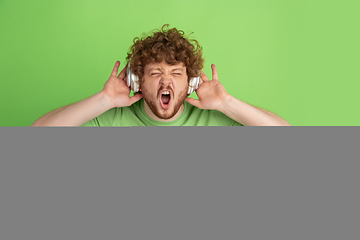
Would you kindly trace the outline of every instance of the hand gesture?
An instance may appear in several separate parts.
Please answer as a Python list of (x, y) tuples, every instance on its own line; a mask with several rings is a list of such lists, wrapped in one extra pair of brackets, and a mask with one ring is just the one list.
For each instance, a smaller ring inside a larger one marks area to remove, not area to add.
[(197, 100), (190, 98), (185, 99), (185, 101), (201, 109), (211, 109), (220, 110), (223, 105), (226, 104), (227, 100), (232, 96), (227, 93), (224, 86), (219, 82), (215, 64), (211, 64), (212, 72), (212, 80), (210, 81), (209, 79), (201, 69), (200, 74), (200, 84), (197, 90), (195, 90), (199, 100)]
[(114, 107), (122, 107), (129, 106), (138, 101), (143, 97), (140, 93), (135, 95), (131, 97), (129, 97), (131, 89), (127, 86), (127, 82), (126, 71), (127, 66), (125, 66), (119, 74), (117, 77), (117, 73), (120, 65), (120, 61), (116, 61), (116, 62), (110, 77), (105, 84), (103, 89), (102, 91), (110, 100), (113, 103)]

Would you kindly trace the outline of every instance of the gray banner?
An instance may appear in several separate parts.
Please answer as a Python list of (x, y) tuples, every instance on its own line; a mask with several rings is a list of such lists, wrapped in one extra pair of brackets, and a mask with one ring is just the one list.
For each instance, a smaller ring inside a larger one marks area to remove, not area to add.
[(56, 128), (0, 127), (0, 238), (8, 240), (77, 239), (197, 239), (237, 240), (286, 239), (358, 239), (360, 235), (359, 178), (359, 127), (167, 127), (95, 128)]

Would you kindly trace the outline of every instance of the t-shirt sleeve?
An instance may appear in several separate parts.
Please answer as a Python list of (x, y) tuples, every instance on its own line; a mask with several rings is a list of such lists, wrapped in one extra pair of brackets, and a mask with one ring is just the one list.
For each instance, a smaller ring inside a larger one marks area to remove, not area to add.
[(234, 123), (230, 126), (244, 126), (244, 125), (236, 121), (234, 121)]
[(216, 111), (215, 114), (216, 121), (218, 122), (219, 126), (244, 126), (244, 125), (234, 120), (223, 113), (219, 111)]
[(100, 123), (99, 122), (98, 117), (95, 117), (95, 118), (87, 122), (80, 126), (83, 127), (100, 127)]
[(113, 108), (109, 110), (100, 115), (81, 125), (81, 127), (87, 127), (85, 126), (92, 127), (98, 127), (109, 126), (113, 126), (113, 123), (116, 116), (118, 114), (121, 112), (121, 108)]

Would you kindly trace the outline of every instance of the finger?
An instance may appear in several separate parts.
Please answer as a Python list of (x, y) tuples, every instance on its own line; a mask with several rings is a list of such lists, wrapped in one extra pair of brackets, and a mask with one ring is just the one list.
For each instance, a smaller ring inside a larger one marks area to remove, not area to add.
[(209, 80), (205, 73), (201, 70), (200, 71), (200, 78), (204, 81), (209, 81)]
[(111, 76), (115, 76), (116, 78), (118, 70), (120, 65), (120, 61), (116, 61), (116, 62), (112, 71)]
[(212, 71), (212, 79), (215, 80), (213, 79), (218, 79), (218, 76), (215, 64), (213, 64), (211, 65)]
[(118, 77), (120, 79), (121, 79), (125, 78), (126, 74), (127, 65), (126, 65), (119, 74)]
[(194, 98), (186, 98), (185, 101), (192, 105), (193, 105), (201, 109), (202, 109), (202, 106), (199, 100), (195, 100)]
[(130, 106), (131, 105), (136, 102), (143, 98), (143, 95), (140, 93), (136, 94), (134, 96), (130, 97), (130, 104), (131, 102)]

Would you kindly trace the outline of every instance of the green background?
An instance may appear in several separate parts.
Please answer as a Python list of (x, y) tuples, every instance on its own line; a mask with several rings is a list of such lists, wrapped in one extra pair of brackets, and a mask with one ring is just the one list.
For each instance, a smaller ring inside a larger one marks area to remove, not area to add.
[[(358, 106), (360, 97), (358, 93), (360, 84), (359, 62), (359, 4), (354, 1), (345, 1), (225, 0), (188, 0), (126, 1), (114, 0), (110, 1), (78, 0), (49, 1), (45, 0), (23, 1), (1, 0), (0, 8), (0, 126), (28, 126), (41, 116), (59, 107), (82, 100), (100, 91), (108, 78), (116, 60), (121, 60), (120, 70), (124, 67), (125, 58), (134, 38), (139, 37), (167, 23), (181, 30), (197, 39), (203, 48), (205, 60), (204, 72), (211, 78), (211, 63), (216, 64), (220, 80), (228, 92), (237, 98), (250, 104), (261, 107), (277, 114), (294, 126), (333, 126), (360, 125)], [(194, 92), (191, 97), (197, 98)]]

